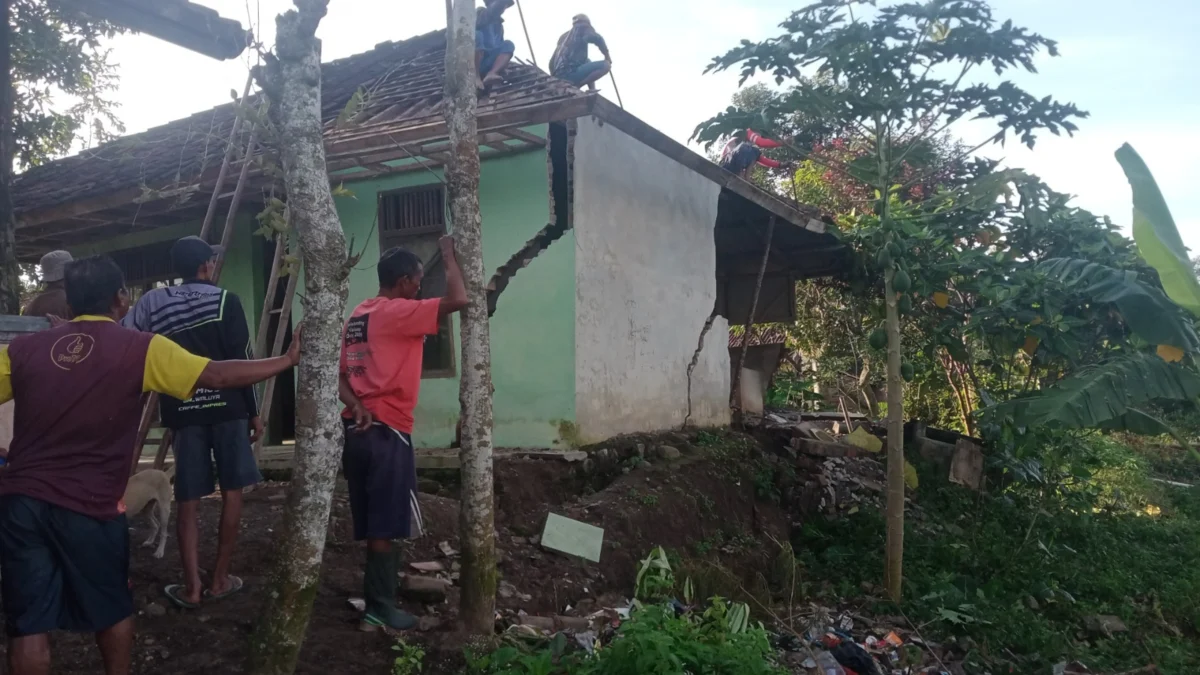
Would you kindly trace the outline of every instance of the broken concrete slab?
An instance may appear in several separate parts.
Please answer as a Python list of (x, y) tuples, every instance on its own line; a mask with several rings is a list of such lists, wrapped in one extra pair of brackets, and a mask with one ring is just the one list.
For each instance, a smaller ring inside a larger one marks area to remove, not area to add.
[(1128, 628), (1119, 617), (1111, 615), (1090, 615), (1084, 617), (1084, 622), (1088, 632), (1094, 635), (1111, 637), (1113, 634), (1128, 632)]
[(549, 513), (541, 538), (541, 547), (579, 557), (594, 562), (600, 561), (604, 532), (601, 528), (556, 514)]
[(984, 455), (982, 449), (975, 443), (966, 439), (960, 439), (956, 444), (951, 464), (949, 478), (951, 482), (969, 487), (977, 491), (981, 488), (984, 466)]
[(800, 438), (793, 438), (791, 444), (792, 448), (805, 454), (823, 457), (856, 457), (865, 453), (862, 449), (851, 445), (835, 442), (830, 442)]
[(432, 577), (413, 575), (403, 575), (400, 580), (399, 589), (399, 595), (408, 600), (430, 604), (438, 604), (445, 601), (451, 583), (446, 580)]

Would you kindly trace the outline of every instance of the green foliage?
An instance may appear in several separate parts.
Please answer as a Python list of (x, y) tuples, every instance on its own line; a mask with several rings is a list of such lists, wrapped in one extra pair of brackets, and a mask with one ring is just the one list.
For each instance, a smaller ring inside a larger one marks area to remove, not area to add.
[(392, 647), (393, 652), (397, 653), (392, 665), (392, 675), (419, 675), (422, 671), (425, 652), (420, 646), (408, 643), (401, 638)]
[(591, 656), (578, 653), (556, 654), (553, 646), (530, 654), (516, 647), (505, 647), (488, 656), (470, 660), (469, 673), (494, 675), (674, 675), (680, 673), (706, 673), (712, 675), (781, 675), (786, 672), (773, 663), (773, 652), (764, 628), (750, 625), (747, 605), (728, 603), (720, 598), (712, 598), (702, 613), (680, 614), (670, 605), (651, 605), (635, 609), (630, 619), (622, 624), (615, 639)]
[(1137, 272), (1127, 270), (1119, 270), (1101, 264), (1078, 259), (1056, 258), (1041, 262), (1036, 269), (1073, 290), (1078, 290), (1098, 302), (1115, 304), (1124, 321), (1132, 331), (1151, 345), (1171, 345), (1189, 352), (1200, 351), (1200, 344), (1191, 319), (1182, 316), (1178, 305), (1174, 304), (1161, 290), (1139, 280)]
[[(1085, 367), (1048, 389), (1003, 403), (988, 409), (987, 414), (993, 418), (1006, 418), (1023, 427), (1055, 427), (1080, 429), (1111, 428), (1125, 429), (1136, 424), (1149, 423), (1146, 413), (1139, 409), (1156, 400), (1176, 400), (1191, 401), (1200, 396), (1200, 375), (1151, 355), (1143, 354), (1129, 354), (1097, 365)], [(1158, 427), (1129, 429), (1137, 433), (1168, 433), (1160, 423)]]
[[(1200, 672), (1200, 645), (1190, 638), (1200, 626), (1194, 603), (1200, 589), (1200, 490), (1163, 487), (1146, 479), (1146, 460), (1112, 437), (1094, 435), (1061, 437), (1044, 449), (1046, 456), (1058, 456), (1077, 476), (1046, 467), (1060, 477), (1056, 486), (1021, 482), (984, 496), (953, 486), (924, 490), (919, 501), (925, 518), (908, 524), (905, 611), (928, 637), (953, 635), (979, 643), (964, 671), (969, 675), (987, 672), (1047, 673), (1061, 660), (1080, 659), (1097, 672), (1125, 672), (1155, 661), (1164, 673)], [(871, 511), (832, 521), (810, 520), (793, 544), (816, 590), (828, 585), (845, 602), (862, 594), (861, 583), (875, 581), (882, 562), (881, 516)], [(1128, 634), (1082, 640), (1084, 617), (1093, 614), (1116, 614), (1131, 628)], [(882, 602), (873, 609), (883, 614), (894, 614), (894, 607)]]
[(1154, 178), (1142, 159), (1130, 145), (1125, 144), (1115, 153), (1133, 189), (1133, 236), (1144, 259), (1157, 270), (1167, 295), (1175, 302), (1195, 315), (1200, 317), (1200, 285), (1174, 221)]
[(73, 6), (49, 0), (10, 0), (12, 73), (14, 92), (14, 139), (18, 166), (33, 166), (67, 153), (76, 141), (86, 134), (91, 144), (104, 142), (125, 131), (115, 113), (115, 105), (109, 97), (117, 89), (117, 75), (102, 40), (124, 31), (115, 25), (92, 19)]
[(675, 579), (671, 564), (665, 550), (661, 547), (655, 547), (647, 557), (640, 562), (635, 584), (635, 599), (644, 602), (655, 602), (669, 599), (675, 588)]

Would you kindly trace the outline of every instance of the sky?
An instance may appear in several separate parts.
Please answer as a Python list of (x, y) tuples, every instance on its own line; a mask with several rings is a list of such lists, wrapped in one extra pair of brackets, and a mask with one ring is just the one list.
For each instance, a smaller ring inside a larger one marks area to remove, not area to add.
[[(1039, 74), (1013, 76), (1013, 80), (1040, 98), (1048, 94), (1091, 112), (1073, 138), (1044, 135), (1032, 151), (1013, 144), (987, 147), (980, 153), (1041, 176), (1053, 189), (1076, 196), (1075, 204), (1128, 227), (1132, 210), (1129, 188), (1112, 152), (1129, 141), (1148, 163), (1165, 195), (1186, 244), (1200, 252), (1200, 199), (1191, 198), (1200, 180), (1200, 43), (1194, 36), (1200, 25), (1200, 0), (992, 0), (995, 15), (1059, 41), (1060, 57), (1038, 59)], [(611, 48), (617, 85), (627, 110), (684, 143), (698, 123), (726, 107), (737, 86), (737, 74), (702, 74), (709, 61), (744, 39), (758, 40), (780, 34), (779, 23), (808, 0), (611, 0), (589, 3), (578, 0), (520, 0), (537, 63), (545, 67), (559, 35), (569, 28), (572, 15), (586, 11)], [(247, 59), (219, 62), (145, 36), (120, 36), (111, 41), (111, 59), (120, 67), (119, 114), (131, 134), (228, 101), (230, 89), (242, 89), (250, 64)], [(325, 61), (367, 51), (380, 42), (399, 40), (445, 27), (445, 0), (333, 0), (319, 30)], [(224, 15), (252, 25), (267, 46), (273, 42), (275, 15), (291, 7), (291, 0), (198, 0)], [(506, 35), (518, 44), (517, 58), (531, 60), (520, 19), (515, 7), (507, 13)], [(972, 146), (987, 135), (986, 129), (965, 124), (954, 130)], [(612, 81), (602, 82), (602, 95), (615, 100)]]

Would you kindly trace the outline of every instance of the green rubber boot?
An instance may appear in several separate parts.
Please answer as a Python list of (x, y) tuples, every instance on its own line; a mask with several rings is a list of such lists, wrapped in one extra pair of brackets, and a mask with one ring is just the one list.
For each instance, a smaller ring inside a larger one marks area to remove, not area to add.
[(360, 629), (366, 632), (372, 632), (380, 630), (408, 630), (415, 627), (417, 623), (416, 617), (396, 607), (396, 594), (398, 563), (398, 551), (379, 553), (368, 550), (366, 567), (364, 575), (364, 595), (366, 607)]

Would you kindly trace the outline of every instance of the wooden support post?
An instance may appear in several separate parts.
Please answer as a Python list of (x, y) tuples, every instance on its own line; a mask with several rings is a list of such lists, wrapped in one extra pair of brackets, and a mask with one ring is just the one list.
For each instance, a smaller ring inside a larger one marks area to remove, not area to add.
[(164, 432), (155, 456), (154, 461), (153, 468), (157, 470), (163, 470), (165, 463), (167, 454), (173, 441), (173, 430), (164, 428)]
[(137, 434), (138, 444), (135, 450), (130, 473), (131, 476), (137, 472), (144, 450), (145, 442), (154, 419), (155, 412), (158, 410), (157, 401), (157, 397), (152, 394), (147, 396), (143, 407), (143, 411)]
[(765, 241), (764, 251), (744, 329), (742, 344), (737, 360), (733, 369), (730, 399), (730, 407), (733, 412), (733, 423), (741, 423), (741, 371), (744, 365), (749, 346), (750, 336), (758, 306), (762, 286), (770, 254), (776, 221), (776, 217), (772, 215), (769, 220)]

